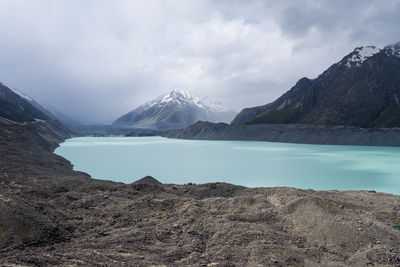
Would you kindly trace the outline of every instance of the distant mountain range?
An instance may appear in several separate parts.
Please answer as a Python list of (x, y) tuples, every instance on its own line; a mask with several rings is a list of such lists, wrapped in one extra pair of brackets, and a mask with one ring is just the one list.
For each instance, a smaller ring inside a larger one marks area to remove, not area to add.
[[(359, 47), (339, 61), (330, 67), (315, 79), (302, 78), (287, 92), (273, 102), (266, 105), (244, 109), (233, 119), (231, 125), (277, 124), (291, 124), (358, 127), (363, 128), (387, 128), (400, 127), (400, 43), (380, 48), (373, 46)], [(100, 126), (95, 129), (83, 129), (82, 132), (89, 132), (114, 133), (116, 129), (149, 129), (159, 131), (174, 129), (183, 129), (199, 121), (220, 122), (230, 122), (236, 112), (224, 108), (220, 102), (209, 98), (203, 99), (182, 90), (174, 90), (153, 100), (120, 117), (110, 126)], [(26, 123), (47, 122), (67, 133), (66, 129), (58, 120), (69, 121), (59, 114), (53, 115), (27, 95), (11, 89), (0, 83), (0, 118), (19, 123)], [(132, 134), (150, 134), (146, 131)], [(202, 128), (198, 125), (196, 129)], [(72, 122), (66, 124), (72, 125)]]
[(213, 122), (230, 122), (236, 114), (234, 111), (224, 108), (219, 101), (209, 98), (202, 99), (189, 93), (189, 92), (181, 90), (174, 90), (169, 93), (159, 97), (141, 106), (117, 119), (112, 126), (116, 127), (165, 130), (172, 129), (181, 129), (193, 124), (198, 121), (201, 120)]
[(273, 102), (265, 105), (242, 110), (233, 121), (232, 125), (249, 124), (297, 124), (354, 126), (364, 128), (377, 128), (400, 127), (400, 43), (380, 49), (374, 46), (359, 47), (322, 73), (316, 79), (302, 78), (289, 91)]

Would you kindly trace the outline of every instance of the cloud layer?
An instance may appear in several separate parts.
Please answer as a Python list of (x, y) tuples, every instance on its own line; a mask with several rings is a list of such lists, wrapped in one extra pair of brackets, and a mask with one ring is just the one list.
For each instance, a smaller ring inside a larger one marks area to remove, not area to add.
[(273, 100), (291, 87), (300, 77), (307, 76), (312, 78), (353, 50), (356, 46), (374, 44), (381, 47), (400, 40), (400, 0), (335, 0), (287, 0), (277, 1), (255, 0), (157, 0), (147, 1), (115, 0), (58, 0), (1, 0), (0, 5), (0, 81), (12, 88), (18, 88), (43, 103), (52, 105), (66, 114), (83, 122), (90, 123), (110, 122), (120, 115), (153, 98), (174, 89), (184, 89), (201, 96), (210, 96), (218, 98), (228, 106), (237, 110), (249, 106), (264, 104)]

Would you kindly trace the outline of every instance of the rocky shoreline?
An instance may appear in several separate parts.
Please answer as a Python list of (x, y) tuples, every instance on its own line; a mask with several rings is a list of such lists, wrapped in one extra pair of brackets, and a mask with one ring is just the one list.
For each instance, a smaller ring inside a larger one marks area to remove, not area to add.
[(224, 183), (175, 185), (159, 183), (150, 177), (131, 184), (118, 183), (93, 179), (84, 173), (73, 171), (70, 162), (52, 153), (60, 139), (51, 135), (39, 134), (28, 125), (14, 125), (0, 122), (0, 266), (148, 266), (153, 265), (176, 266), (246, 266), (374, 266), (400, 266), (400, 196), (368, 191), (319, 191), (288, 188), (247, 188)]
[(163, 137), (182, 139), (205, 140), (240, 140), (263, 141), (311, 144), (338, 145), (386, 146), (400, 146), (400, 128), (372, 128), (368, 129), (362, 128), (343, 126), (301, 125), (303, 124), (260, 124), (238, 125), (232, 125), (221, 123), (213, 123), (201, 121), (183, 130), (173, 130), (163, 133)]

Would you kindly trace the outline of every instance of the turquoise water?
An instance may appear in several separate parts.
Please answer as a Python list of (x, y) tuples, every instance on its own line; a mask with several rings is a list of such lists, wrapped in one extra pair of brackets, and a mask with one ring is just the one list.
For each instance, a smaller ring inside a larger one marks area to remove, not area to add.
[(400, 148), (312, 145), (246, 141), (200, 141), (168, 139), (160, 137), (81, 137), (67, 140), (56, 150), (57, 154), (66, 158), (72, 162), (75, 170), (86, 172), (95, 178), (130, 183), (147, 175), (151, 175), (163, 183), (171, 183), (180, 184), (189, 183), (225, 182), (252, 187), (288, 186), (307, 189), (326, 190), (332, 189), (347, 190), (356, 190), (361, 189), (400, 194)]

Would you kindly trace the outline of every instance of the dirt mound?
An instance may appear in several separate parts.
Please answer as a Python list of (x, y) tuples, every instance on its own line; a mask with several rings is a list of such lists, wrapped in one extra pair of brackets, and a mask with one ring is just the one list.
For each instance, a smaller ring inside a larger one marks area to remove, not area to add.
[(163, 184), (151, 176), (147, 176), (143, 178), (139, 180), (138, 180), (132, 184), (142, 184), (155, 185), (159, 185)]

